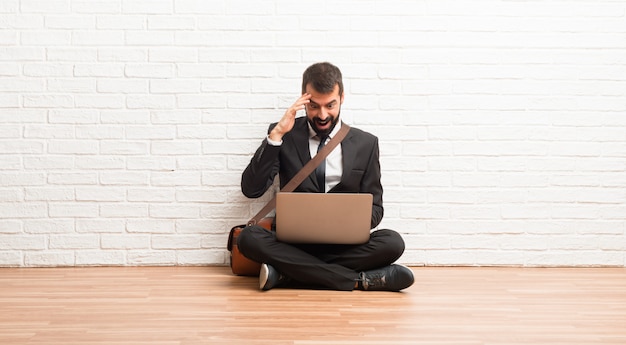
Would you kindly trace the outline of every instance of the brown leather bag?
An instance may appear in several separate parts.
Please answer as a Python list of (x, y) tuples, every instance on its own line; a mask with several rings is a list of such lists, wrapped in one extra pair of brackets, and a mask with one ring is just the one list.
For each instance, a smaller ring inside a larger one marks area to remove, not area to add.
[[(244, 256), (239, 250), (237, 244), (237, 238), (246, 225), (239, 225), (232, 228), (229, 235), (227, 246), (227, 248), (230, 252), (230, 266), (233, 274), (245, 276), (258, 276), (260, 271), (260, 263), (251, 260)], [(273, 218), (268, 217), (260, 220), (258, 224), (267, 230), (271, 230)]]
[[(230, 252), (230, 266), (233, 274), (239, 275), (258, 276), (260, 271), (260, 263), (251, 260), (244, 256), (239, 250), (237, 244), (237, 238), (245, 226), (254, 225), (259, 225), (271, 232), (271, 227), (273, 222), (273, 218), (265, 216), (275, 208), (276, 199), (272, 198), (246, 225), (239, 225), (232, 228), (230, 231), (227, 244), (227, 248)], [(337, 134), (281, 189), (281, 192), (292, 192), (306, 177), (310, 175), (321, 162), (345, 137), (351, 128), (342, 122), (341, 128)]]

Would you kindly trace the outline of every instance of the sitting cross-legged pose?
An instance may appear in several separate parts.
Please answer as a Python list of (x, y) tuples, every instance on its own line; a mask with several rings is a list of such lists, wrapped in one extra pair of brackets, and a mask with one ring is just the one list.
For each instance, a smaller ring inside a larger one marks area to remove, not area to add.
[[(237, 244), (243, 255), (262, 264), (259, 278), (261, 290), (299, 285), (339, 290), (355, 290), (400, 291), (412, 285), (414, 281), (413, 271), (407, 267), (394, 263), (403, 254), (405, 246), (401, 235), (394, 230), (382, 229), (371, 231), (369, 241), (356, 245), (334, 244), (294, 244), (278, 241), (274, 231), (269, 231), (257, 225), (249, 225), (238, 236)], [(273, 184), (274, 178), (278, 173), (281, 188), (316, 154), (321, 141), (325, 142), (334, 136), (341, 127), (340, 112), (344, 97), (342, 77), (340, 70), (329, 62), (313, 64), (304, 71), (302, 83), (302, 94), (277, 123), (270, 124), (267, 136), (256, 151), (242, 175), (241, 185), (243, 194), (251, 198), (261, 197)], [(342, 193), (369, 193), (373, 195), (371, 229), (376, 228), (383, 218), (381, 172), (379, 158), (378, 137), (357, 128), (351, 128), (344, 140), (325, 159), (325, 174), (319, 183), (314, 173), (301, 183), (293, 192)], [(324, 218), (325, 205), (310, 205), (310, 211)], [(305, 110), (306, 116), (296, 117), (299, 110)]]

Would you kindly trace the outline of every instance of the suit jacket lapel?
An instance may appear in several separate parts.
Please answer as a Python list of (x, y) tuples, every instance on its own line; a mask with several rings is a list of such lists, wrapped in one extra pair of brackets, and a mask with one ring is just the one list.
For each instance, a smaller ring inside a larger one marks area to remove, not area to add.
[(302, 121), (297, 121), (293, 130), (293, 138), (298, 155), (301, 162), (303, 166), (309, 161), (311, 160), (309, 145), (309, 137), (308, 126), (306, 120)]

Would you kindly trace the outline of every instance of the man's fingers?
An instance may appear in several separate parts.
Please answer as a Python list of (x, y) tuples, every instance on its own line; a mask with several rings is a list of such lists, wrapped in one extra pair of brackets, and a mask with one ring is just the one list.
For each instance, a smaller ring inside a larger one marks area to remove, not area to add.
[(292, 116), (296, 116), (297, 111), (304, 110), (306, 106), (306, 104), (310, 103), (311, 94), (305, 93), (289, 108), (289, 112)]

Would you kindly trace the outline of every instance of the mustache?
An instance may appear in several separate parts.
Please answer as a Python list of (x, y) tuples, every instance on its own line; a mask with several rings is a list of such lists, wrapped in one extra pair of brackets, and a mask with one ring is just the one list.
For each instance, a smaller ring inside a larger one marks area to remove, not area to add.
[(322, 124), (323, 125), (334, 120), (333, 119), (332, 117), (327, 117), (326, 120), (322, 120), (322, 119), (318, 117), (314, 117), (316, 118), (313, 118), (313, 121), (318, 124)]

